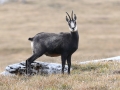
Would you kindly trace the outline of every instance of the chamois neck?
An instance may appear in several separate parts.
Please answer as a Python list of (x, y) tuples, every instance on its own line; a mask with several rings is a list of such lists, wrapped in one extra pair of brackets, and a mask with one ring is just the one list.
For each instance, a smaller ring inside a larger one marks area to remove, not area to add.
[(72, 35), (73, 40), (78, 41), (79, 41), (79, 35), (78, 31), (74, 31), (76, 32), (71, 32), (71, 37)]
[(70, 33), (72, 34), (70, 35), (75, 36), (79, 36), (78, 31), (75, 31)]

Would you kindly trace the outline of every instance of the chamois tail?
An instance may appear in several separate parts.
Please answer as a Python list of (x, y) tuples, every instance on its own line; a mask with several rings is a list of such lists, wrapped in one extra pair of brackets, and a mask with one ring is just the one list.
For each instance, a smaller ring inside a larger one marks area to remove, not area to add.
[(29, 41), (33, 41), (33, 38), (28, 38)]

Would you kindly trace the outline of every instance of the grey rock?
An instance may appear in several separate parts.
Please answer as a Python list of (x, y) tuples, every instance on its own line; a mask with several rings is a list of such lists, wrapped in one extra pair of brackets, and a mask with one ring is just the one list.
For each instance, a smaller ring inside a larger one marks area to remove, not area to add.
[[(46, 75), (53, 74), (57, 74), (61, 73), (62, 66), (60, 65), (62, 64), (54, 63), (50, 63), (35, 61), (37, 62), (33, 62), (31, 65), (31, 71), (32, 75), (38, 74), (39, 75), (43, 75), (48, 74)], [(1, 73), (1, 75), (6, 75), (4, 76), (8, 75), (10, 76), (17, 75), (27, 75), (25, 73), (26, 69), (25, 62), (20, 62), (22, 63), (18, 63), (10, 65), (7, 66), (4, 72)], [(66, 64), (64, 71), (65, 71), (66, 73), (68, 68)]]

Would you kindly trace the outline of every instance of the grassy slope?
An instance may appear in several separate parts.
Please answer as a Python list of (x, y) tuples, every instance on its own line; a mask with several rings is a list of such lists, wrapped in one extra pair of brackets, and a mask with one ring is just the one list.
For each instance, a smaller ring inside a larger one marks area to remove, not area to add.
[(69, 76), (65, 74), (65, 75), (58, 74), (54, 75), (46, 76), (39, 76), (27, 77), (23, 76), (19, 77), (20, 76), (14, 77), (6, 77), (0, 76), (0, 90), (119, 90), (120, 88), (120, 75), (118, 74), (113, 74), (113, 71), (120, 67), (120, 63), (116, 63), (110, 62), (108, 63), (100, 63), (96, 64), (78, 65), (73, 65), (73, 70), (71, 74)]
[[(2, 6), (0, 6), (0, 62), (1, 60), (0, 67), (0, 71), (3, 71), (6, 66), (18, 62), (24, 61), (31, 55), (30, 42), (26, 38), (33, 36), (39, 32), (53, 32), (57, 33), (62, 32), (68, 32), (69, 29), (65, 20), (66, 11), (70, 13), (72, 9), (76, 13), (78, 18), (77, 21), (78, 28), (80, 36), (80, 40), (79, 47), (78, 51), (73, 55), (72, 60), (73, 65), (75, 68), (76, 63), (82, 61), (94, 59), (101, 58), (116, 56), (120, 55), (120, 49), (119, 51), (120, 45), (120, 26), (119, 28), (120, 22), (120, 4), (119, 0), (75, 0), (63, 1), (57, 0), (53, 2), (53, 0), (28, 0), (28, 4), (20, 4), (20, 2), (13, 3), (9, 3)], [(36, 76), (29, 79), (25, 79), (25, 77), (16, 77), (12, 78), (0, 76), (0, 90), (25, 90), (23, 89), (29, 90), (34, 88), (38, 90), (38, 88), (45, 87), (49, 90), (53, 90), (57, 88), (60, 89), (69, 89), (71, 88), (75, 90), (79, 88), (83, 90), (89, 89), (102, 90), (106, 90), (108, 89), (115, 90), (119, 89), (120, 84), (118, 81), (120, 77), (117, 75), (113, 75), (112, 73), (115, 69), (119, 69), (120, 64), (114, 64), (108, 63), (108, 67), (103, 68), (98, 66), (99, 68), (95, 70), (85, 70), (85, 72), (79, 68), (77, 70), (73, 70), (71, 76), (63, 75), (65, 76), (59, 75), (54, 75), (46, 77), (42, 76)], [(60, 57), (55, 58), (51, 58), (43, 56), (37, 60), (48, 62), (56, 62), (60, 63)], [(106, 72), (100, 72), (98, 71), (105, 68)]]

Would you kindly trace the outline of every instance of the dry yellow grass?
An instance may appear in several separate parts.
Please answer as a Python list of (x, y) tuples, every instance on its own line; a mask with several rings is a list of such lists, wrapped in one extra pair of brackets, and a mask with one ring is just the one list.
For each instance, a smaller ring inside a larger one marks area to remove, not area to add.
[[(63, 0), (62, 1), (58, 0), (52, 1), (54, 0), (27, 0), (28, 3), (24, 4), (17, 2), (13, 2), (5, 4), (0, 6), (0, 73), (4, 70), (7, 65), (12, 64), (18, 62), (25, 61), (32, 53), (30, 46), (30, 42), (27, 39), (32, 36), (39, 32), (52, 32), (56, 33), (63, 32), (67, 32), (69, 31), (67, 23), (65, 19), (66, 11), (70, 13), (73, 9), (76, 14), (78, 18), (77, 20), (77, 24), (80, 36), (79, 48), (72, 58), (72, 64), (76, 64), (77, 62), (94, 59), (116, 56), (120, 55), (120, 25), (120, 0), (71, 0), (67, 1)], [(81, 90), (119, 90), (120, 81), (119, 83), (115, 78), (119, 78), (119, 75), (105, 74), (101, 74), (97, 78), (96, 74), (92, 74), (92, 72), (85, 73), (81, 71), (80, 75), (78, 74), (74, 74), (73, 70), (73, 75), (67, 76), (58, 75), (54, 75), (46, 77), (42, 76), (36, 76), (29, 79), (28, 78), (25, 82), (24, 78), (19, 77), (15, 78), (3, 77), (0, 76), (1, 80), (0, 81), (0, 90), (24, 90), (24, 88), (27, 90), (33, 90), (34, 87), (36, 90), (40, 90), (37, 88), (46, 87), (45, 90), (56, 90), (56, 88), (62, 89), (63, 88), (72, 88), (75, 90), (81, 88)], [(60, 57), (52, 58), (43, 56), (37, 60), (47, 62), (56, 62), (61, 63)], [(88, 80), (84, 84), (83, 79), (88, 77)], [(117, 65), (115, 69), (119, 69), (119, 65)], [(91, 83), (89, 79), (93, 78)], [(109, 82), (113, 80), (113, 84)], [(78, 77), (81, 81), (78, 80), (77, 81)], [(97, 86), (101, 86), (98, 89)], [(60, 78), (59, 80), (56, 78)], [(73, 87), (71, 86), (73, 83)], [(48, 85), (48, 87), (45, 86)]]
[(120, 64), (118, 63), (108, 62), (110, 63), (101, 63), (95, 64), (79, 65), (75, 65), (73, 66), (73, 70), (71, 74), (72, 75), (63, 75), (59, 74), (46, 76), (37, 76), (27, 77), (23, 76), (9, 77), (0, 76), (0, 90), (119, 90), (120, 88), (120, 75), (118, 74), (113, 74), (113, 71), (117, 69), (118, 68), (120, 68)]

